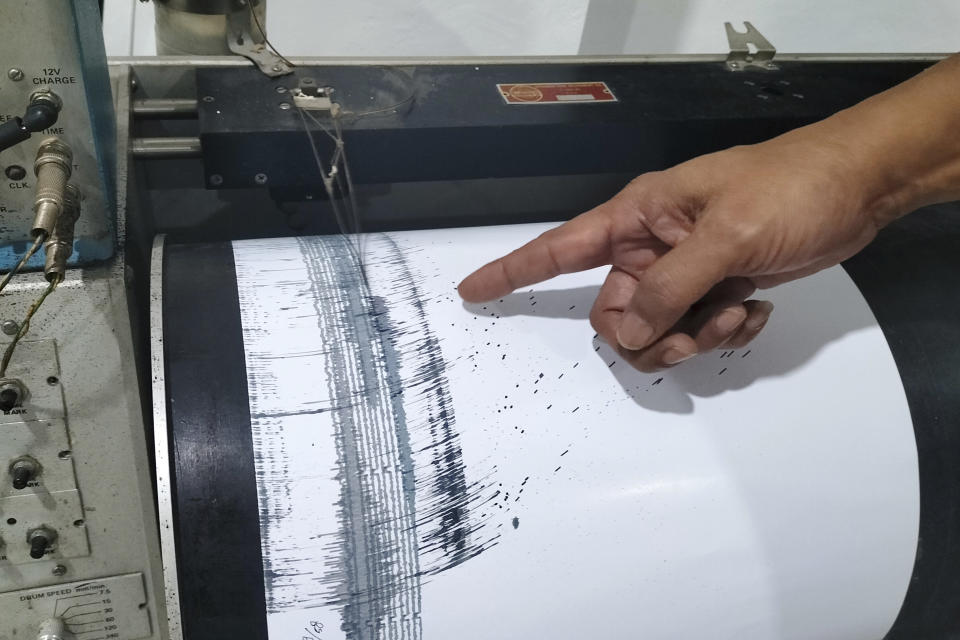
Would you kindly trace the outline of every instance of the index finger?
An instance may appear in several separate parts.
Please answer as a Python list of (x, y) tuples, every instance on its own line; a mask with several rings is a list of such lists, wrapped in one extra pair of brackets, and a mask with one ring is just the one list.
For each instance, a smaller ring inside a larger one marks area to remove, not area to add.
[(601, 205), (555, 228), (549, 230), (507, 255), (490, 262), (465, 278), (458, 287), (459, 294), (466, 302), (482, 302), (501, 297), (519, 288), (549, 279), (561, 274), (589, 269), (609, 263), (611, 241), (610, 220), (604, 209), (605, 205)]

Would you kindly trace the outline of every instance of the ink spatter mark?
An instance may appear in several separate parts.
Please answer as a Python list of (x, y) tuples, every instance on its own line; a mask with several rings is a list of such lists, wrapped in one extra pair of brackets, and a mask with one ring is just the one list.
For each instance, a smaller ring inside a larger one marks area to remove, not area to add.
[(657, 379), (652, 383), (652, 386), (655, 386), (659, 384), (663, 381), (663, 378), (661, 377)]
[(519, 518), (517, 517), (513, 517), (512, 521), (512, 525), (515, 530), (519, 528)]

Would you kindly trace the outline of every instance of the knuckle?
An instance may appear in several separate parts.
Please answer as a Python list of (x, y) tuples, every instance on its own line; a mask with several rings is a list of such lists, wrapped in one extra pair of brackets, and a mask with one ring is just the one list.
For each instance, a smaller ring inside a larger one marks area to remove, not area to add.
[(589, 317), (589, 322), (594, 331), (601, 335), (604, 328), (605, 328), (602, 321), (603, 317), (603, 312), (595, 306), (590, 312)]

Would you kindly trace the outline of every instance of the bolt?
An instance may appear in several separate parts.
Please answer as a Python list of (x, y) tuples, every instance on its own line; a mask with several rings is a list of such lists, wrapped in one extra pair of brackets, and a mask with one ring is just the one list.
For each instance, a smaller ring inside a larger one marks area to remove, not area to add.
[(282, 110), (289, 110), (291, 107), (290, 103), (286, 102), (283, 102), (279, 103), (279, 108)]
[(770, 62), (768, 62), (763, 66), (768, 69), (773, 70), (777, 69), (777, 67), (774, 63)]
[(24, 77), (24, 73), (21, 69), (17, 68), (10, 68), (8, 71), (8, 78), (14, 81), (21, 81)]
[(212, 174), (209, 178), (210, 184), (214, 186), (218, 186), (222, 185), (223, 181), (223, 177), (219, 174)]
[(59, 382), (59, 378), (55, 376), (49, 376), (46, 380), (47, 384), (51, 386), (56, 386)]
[(215, 101), (215, 97), (208, 95), (206, 95), (202, 97), (202, 101), (204, 102), (211, 103)]
[(277, 64), (272, 67), (272, 71), (276, 73), (278, 73), (283, 71), (283, 67), (281, 65)]
[(67, 573), (67, 568), (63, 565), (58, 564), (52, 569), (52, 573), (54, 576), (61, 577)]
[(19, 325), (16, 321), (12, 320), (4, 320), (0, 325), (0, 330), (5, 334), (9, 336), (15, 335), (19, 330)]
[(736, 69), (740, 67), (739, 63), (735, 62), (730, 62), (729, 65), (732, 69)]
[(287, 88), (281, 85), (276, 87), (275, 86), (275, 91), (280, 94), (286, 93), (287, 92)]
[(259, 173), (255, 175), (254, 180), (256, 184), (261, 185), (266, 184), (268, 180), (268, 176), (263, 173)]

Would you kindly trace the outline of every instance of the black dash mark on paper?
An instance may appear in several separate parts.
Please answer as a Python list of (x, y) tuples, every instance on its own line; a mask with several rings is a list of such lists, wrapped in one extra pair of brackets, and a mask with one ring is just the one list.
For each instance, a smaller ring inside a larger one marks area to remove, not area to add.
[(660, 384), (663, 380), (662, 376), (653, 382), (652, 385), (653, 386)]
[(512, 526), (514, 530), (518, 529), (519, 525), (519, 518), (517, 517), (513, 517), (512, 522)]
[(748, 356), (751, 352), (751, 350), (747, 350), (744, 354), (742, 354), (741, 358), (744, 358)]
[(726, 370), (727, 372), (727, 368), (725, 366), (718, 374), (718, 375), (722, 375)]
[(561, 457), (566, 455), (569, 451), (569, 449), (565, 450), (560, 454)]

